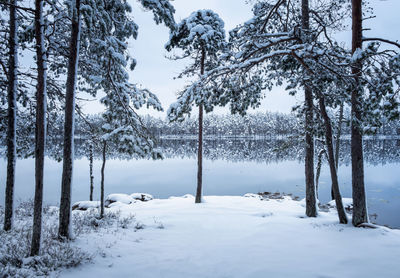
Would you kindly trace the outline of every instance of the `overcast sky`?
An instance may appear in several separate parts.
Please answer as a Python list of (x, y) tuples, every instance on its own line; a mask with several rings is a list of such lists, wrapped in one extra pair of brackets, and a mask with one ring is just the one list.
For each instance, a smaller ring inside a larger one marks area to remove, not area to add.
[[(172, 79), (184, 68), (184, 61), (172, 61), (165, 58), (167, 54), (164, 46), (169, 37), (168, 29), (164, 26), (155, 24), (151, 13), (145, 12), (135, 0), (128, 0), (133, 8), (133, 16), (135, 21), (139, 26), (139, 38), (130, 42), (129, 52), (137, 61), (137, 68), (130, 73), (132, 82), (140, 84), (157, 94), (163, 106), (165, 111), (176, 98), (176, 92), (184, 86), (185, 81)], [(186, 17), (192, 12), (201, 9), (210, 9), (216, 12), (224, 20), (226, 31), (251, 18), (251, 5), (246, 4), (247, 0), (175, 0), (171, 2), (176, 10), (175, 18), (177, 22)], [(400, 0), (370, 0), (375, 13), (376, 18), (368, 20), (364, 26), (373, 29), (364, 33), (365, 37), (379, 36), (393, 40), (400, 40)], [(296, 98), (288, 95), (283, 88), (276, 88), (271, 92), (267, 92), (266, 97), (258, 111), (271, 111), (290, 112), (292, 106), (302, 99), (301, 95)], [(97, 102), (92, 102), (85, 107), (87, 112), (100, 112), (102, 108)], [(350, 31), (340, 35), (340, 39), (350, 43), (351, 35)], [(165, 113), (158, 113), (145, 109), (140, 114), (150, 113), (155, 116), (165, 117)], [(227, 113), (227, 109), (218, 109), (217, 113)]]

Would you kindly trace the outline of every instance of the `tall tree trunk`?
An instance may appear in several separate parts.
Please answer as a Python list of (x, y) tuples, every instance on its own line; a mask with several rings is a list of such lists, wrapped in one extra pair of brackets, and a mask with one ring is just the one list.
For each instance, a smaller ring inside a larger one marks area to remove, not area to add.
[[(351, 145), (352, 167), (352, 187), (353, 209), (353, 215), (352, 222), (354, 226), (357, 226), (368, 221), (364, 180), (363, 152), (361, 122), (362, 123), (361, 113), (362, 111), (362, 102), (361, 104), (362, 91), (359, 79), (361, 75), (362, 63), (358, 61), (352, 64), (352, 73), (354, 76), (355, 85), (351, 95), (352, 116), (351, 131)], [(362, 50), (362, 0), (352, 0), (352, 53), (354, 54), (358, 50)]]
[(90, 145), (89, 156), (90, 178), (90, 201), (93, 201), (93, 194), (94, 186), (93, 181), (94, 183), (93, 168), (93, 144)]
[(35, 256), (39, 254), (40, 246), (42, 219), (43, 187), (44, 157), (46, 138), (46, 100), (47, 88), (46, 83), (47, 73), (46, 56), (44, 46), (44, 37), (43, 0), (35, 0), (35, 32), (37, 64), (38, 72), (36, 99), (37, 103), (36, 112), (35, 149), (35, 189), (34, 208), (33, 229), (31, 247), (31, 256)]
[[(305, 86), (305, 142), (305, 171), (306, 193), (306, 215), (310, 217), (317, 217), (316, 195), (316, 191), (314, 181), (314, 151), (313, 128), (313, 96), (311, 88)], [(309, 22), (309, 0), (302, 0), (302, 26), (303, 34), (308, 36)]]
[(100, 210), (100, 218), (103, 218), (104, 216), (104, 188), (105, 172), (106, 156), (106, 151), (107, 143), (104, 139), (103, 146), (102, 156), (103, 162), (102, 160), (101, 175), (101, 194), (100, 201), (101, 199)]
[[(197, 183), (197, 187), (196, 194), (195, 203), (201, 203), (202, 195), (202, 169), (203, 147), (203, 107), (200, 103), (199, 108), (199, 123), (198, 144), (198, 162)], [(204, 73), (205, 56), (206, 56), (204, 48), (202, 49), (201, 66), (201, 75), (205, 74)]]
[(66, 88), (65, 116), (64, 133), (63, 165), (61, 197), (60, 204), (59, 229), (58, 234), (61, 239), (69, 239), (72, 237), (70, 224), (71, 220), (71, 194), (74, 152), (74, 121), (75, 99), (76, 84), (78, 65), (80, 37), (80, 27), (81, 23), (80, 14), (80, 0), (72, 1), (73, 9), (72, 25), (67, 77)]
[(18, 23), (16, 9), (16, 0), (10, 0), (9, 37), (9, 54), (8, 77), (8, 118), (7, 143), (7, 172), (5, 196), (5, 209), (4, 230), (7, 231), (12, 228), (13, 216), (14, 191), (15, 179), (16, 157), (16, 113), (17, 107), (16, 103), (17, 87), (17, 77), (18, 55), (18, 36), (17, 38)]
[(321, 113), (324, 119), (325, 129), (325, 136), (328, 156), (328, 160), (330, 169), (332, 185), (332, 188), (334, 195), (340, 223), (347, 224), (348, 220), (344, 209), (340, 192), (339, 187), (337, 174), (335, 165), (335, 161), (333, 148), (332, 135), (332, 128), (330, 119), (326, 111), (325, 102), (322, 96), (319, 98), (320, 110), (321, 108)]

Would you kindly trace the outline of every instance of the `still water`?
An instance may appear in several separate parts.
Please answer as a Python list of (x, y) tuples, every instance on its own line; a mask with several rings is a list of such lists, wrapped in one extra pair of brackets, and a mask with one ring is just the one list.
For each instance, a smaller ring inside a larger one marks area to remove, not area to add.
[[(301, 142), (293, 142), (286, 140), (235, 140), (206, 140), (204, 148), (203, 183), (204, 195), (242, 195), (249, 192), (281, 192), (290, 193), (303, 198), (305, 194), (303, 155), (304, 151)], [(160, 145), (165, 157), (164, 160), (155, 161), (143, 159), (121, 159), (111, 155), (106, 164), (105, 175), (105, 194), (144, 192), (152, 194), (157, 198), (165, 198), (187, 194), (194, 194), (196, 185), (196, 140), (174, 140), (161, 140)], [(400, 140), (364, 140), (365, 158), (365, 178), (369, 212), (371, 221), (383, 225), (400, 228)], [(34, 159), (29, 159), (17, 160), (15, 199), (19, 201), (34, 197)], [(62, 163), (47, 157), (45, 167), (45, 176), (44, 193), (45, 203), (55, 205), (59, 203), (61, 181)], [(74, 168), (72, 201), (89, 200), (89, 163), (84, 154), (77, 153)], [(341, 149), (341, 156), (339, 170), (339, 181), (343, 197), (351, 197), (351, 163), (349, 141), (344, 140)], [(328, 167), (325, 162), (322, 167), (319, 189), (319, 200), (324, 203), (330, 200), (330, 176)], [(96, 159), (94, 163), (95, 187), (94, 198), (99, 200), (100, 173), (101, 161)], [(0, 202), (4, 204), (5, 171), (6, 167), (5, 160), (0, 160)]]

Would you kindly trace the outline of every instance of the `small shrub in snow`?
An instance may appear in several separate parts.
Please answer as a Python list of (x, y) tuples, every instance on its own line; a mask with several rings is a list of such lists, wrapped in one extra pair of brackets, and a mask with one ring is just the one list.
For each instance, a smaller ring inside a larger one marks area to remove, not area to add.
[(136, 222), (135, 227), (134, 226), (135, 230), (140, 230), (145, 228), (145, 225), (144, 224), (140, 222)]
[[(58, 240), (58, 217), (59, 211), (57, 207), (47, 206), (43, 208), (43, 214), (41, 252), (39, 256), (29, 257), (32, 232), (33, 200), (21, 202), (15, 210), (14, 221), (14, 226), (12, 230), (7, 232), (0, 230), (0, 277), (26, 277), (49, 276), (54, 275), (62, 268), (70, 268), (89, 261), (92, 259), (92, 255), (75, 246), (73, 242), (69, 241), (62, 242)], [(133, 226), (135, 218), (133, 214), (122, 218), (120, 211), (106, 211), (103, 218), (99, 219), (99, 211), (95, 208), (89, 208), (85, 211), (74, 211), (72, 215), (73, 231), (73, 235), (78, 236), (85, 233), (114, 231), (120, 229), (127, 229), (131, 224), (135, 230), (143, 229), (144, 225), (139, 223)], [(4, 214), (4, 210), (0, 205), (0, 224), (3, 225)]]
[(134, 215), (130, 215), (130, 216), (122, 218), (119, 218), (117, 224), (117, 226), (123, 228), (123, 229), (127, 229), (131, 224), (134, 220)]
[(73, 214), (73, 218), (72, 218), (75, 236), (84, 233), (89, 233), (100, 229), (121, 228), (127, 228), (134, 220), (134, 214), (127, 217), (121, 217), (121, 211), (105, 211), (104, 218), (99, 218), (99, 213), (97, 209), (90, 209), (84, 212), (78, 211)]
[(154, 219), (154, 223), (155, 223), (157, 228), (160, 229), (164, 229), (165, 228), (162, 222), (158, 220), (155, 218)]

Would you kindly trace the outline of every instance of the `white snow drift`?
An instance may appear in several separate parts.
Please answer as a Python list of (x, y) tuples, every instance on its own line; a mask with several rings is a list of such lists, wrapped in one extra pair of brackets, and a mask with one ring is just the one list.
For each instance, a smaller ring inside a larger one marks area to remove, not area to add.
[(80, 247), (98, 253), (93, 264), (82, 266), (76, 269), (66, 270), (61, 273), (61, 277), (174, 277), (214, 277), (308, 277), (399, 277), (400, 269), (400, 231), (382, 227), (375, 229), (355, 228), (350, 225), (339, 225), (334, 208), (327, 212), (320, 212), (317, 218), (305, 218), (302, 202), (295, 201), (288, 197), (281, 199), (264, 201), (251, 195), (247, 197), (213, 196), (204, 197), (205, 203), (195, 205), (193, 196), (187, 195), (163, 200), (157, 199), (146, 202), (136, 202), (128, 205), (117, 201), (110, 211), (120, 210), (122, 216), (135, 215), (141, 229), (125, 229), (118, 233), (88, 235), (75, 241)]

